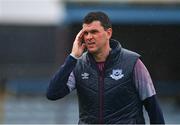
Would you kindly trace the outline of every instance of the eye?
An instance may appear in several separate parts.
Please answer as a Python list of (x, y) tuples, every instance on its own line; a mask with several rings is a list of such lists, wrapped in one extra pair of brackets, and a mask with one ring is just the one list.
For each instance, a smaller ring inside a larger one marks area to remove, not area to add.
[(98, 32), (98, 30), (91, 30), (91, 33), (94, 34)]
[(85, 30), (84, 35), (88, 35), (88, 31), (87, 33)]

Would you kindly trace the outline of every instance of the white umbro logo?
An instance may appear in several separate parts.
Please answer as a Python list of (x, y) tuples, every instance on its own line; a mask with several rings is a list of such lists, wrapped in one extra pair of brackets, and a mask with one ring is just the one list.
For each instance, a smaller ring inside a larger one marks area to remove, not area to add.
[(109, 76), (113, 79), (118, 80), (122, 78), (123, 76), (124, 78), (124, 74), (122, 74), (122, 69), (115, 69), (117, 70), (113, 70), (111, 75)]
[(89, 79), (89, 74), (85, 72), (86, 73), (82, 73), (81, 75), (82, 79)]

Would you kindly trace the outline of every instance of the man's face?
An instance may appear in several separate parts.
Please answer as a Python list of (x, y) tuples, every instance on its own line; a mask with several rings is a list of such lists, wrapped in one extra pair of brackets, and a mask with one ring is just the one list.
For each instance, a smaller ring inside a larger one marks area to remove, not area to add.
[(92, 23), (88, 24), (83, 24), (84, 36), (84, 40), (88, 51), (93, 54), (100, 53), (104, 51), (106, 49), (108, 49), (109, 45), (109, 40), (112, 34), (112, 29), (110, 28), (106, 30), (104, 28), (101, 24), (100, 21), (93, 21)]

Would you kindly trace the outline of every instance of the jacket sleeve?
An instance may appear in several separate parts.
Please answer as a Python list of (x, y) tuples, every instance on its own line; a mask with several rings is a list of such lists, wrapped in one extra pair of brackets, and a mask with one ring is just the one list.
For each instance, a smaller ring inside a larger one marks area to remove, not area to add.
[(143, 101), (144, 106), (146, 110), (148, 113), (150, 121), (150, 124), (165, 124), (165, 123), (164, 119), (163, 114), (158, 103), (156, 95), (153, 96), (148, 98)]
[(66, 58), (66, 59), (64, 63), (60, 68), (55, 74), (50, 81), (50, 82), (49, 86), (47, 90), (46, 97), (51, 100), (56, 100), (62, 98), (70, 92), (70, 91), (67, 84), (68, 80), (68, 79), (76, 64), (77, 60), (78, 59), (76, 59), (70, 55)]

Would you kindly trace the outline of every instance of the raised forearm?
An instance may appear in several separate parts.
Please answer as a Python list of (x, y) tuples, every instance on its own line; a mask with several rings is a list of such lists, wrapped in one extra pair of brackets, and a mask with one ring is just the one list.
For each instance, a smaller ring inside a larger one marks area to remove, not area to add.
[(71, 72), (72, 72), (76, 64), (77, 60), (71, 56), (69, 55), (66, 59), (64, 63), (60, 68), (55, 74), (53, 77), (50, 81), (50, 82), (46, 95), (48, 99), (52, 100), (56, 100), (63, 97), (69, 93), (69, 89), (67, 85), (67, 82)]

